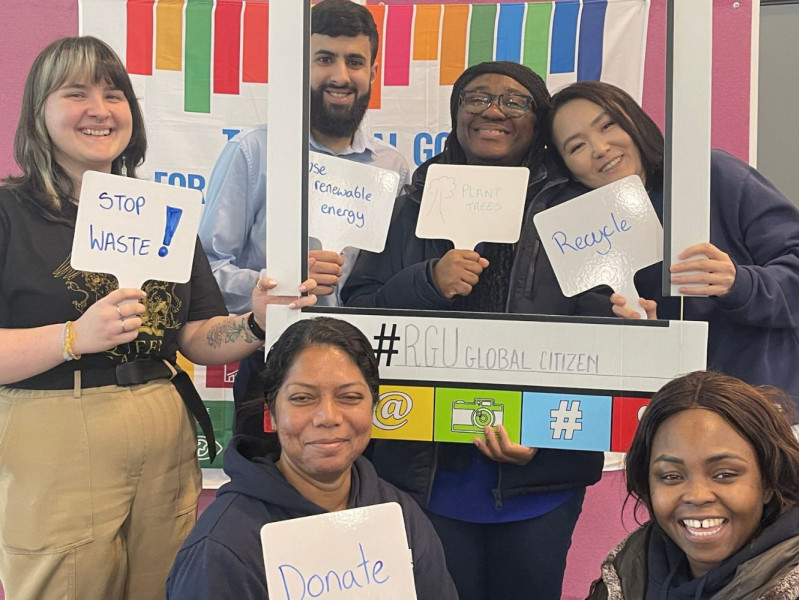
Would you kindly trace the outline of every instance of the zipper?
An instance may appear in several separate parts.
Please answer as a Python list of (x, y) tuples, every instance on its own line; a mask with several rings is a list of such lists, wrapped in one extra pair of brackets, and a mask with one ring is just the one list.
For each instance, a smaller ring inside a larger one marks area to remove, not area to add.
[[(523, 244), (525, 230), (533, 217), (532, 213), (536, 198), (538, 198), (546, 191), (551, 188), (562, 184), (568, 181), (566, 178), (560, 178), (556, 181), (547, 181), (542, 188), (535, 196), (525, 210), (520, 240), (516, 246), (517, 251)], [(523, 294), (527, 295), (531, 295), (533, 285), (533, 281), (537, 256), (540, 251), (540, 237), (536, 234), (530, 264), (523, 288)], [(516, 278), (519, 268), (519, 258), (518, 254), (514, 253), (514, 259), (510, 276), (510, 280), (511, 288), (508, 293), (506, 304), (505, 312), (510, 313), (511, 304), (514, 297), (514, 291), (516, 287)], [(547, 178), (546, 168), (542, 168), (536, 179), (528, 184), (528, 189)]]
[(433, 442), (432, 462), (428, 477), (424, 508), (427, 509), (429, 506), (432, 494), (432, 490), (434, 483), (435, 475), (437, 471), (437, 466), (439, 443)]
[(503, 509), (501, 493), (502, 471), (502, 465), (496, 462), (498, 475), (497, 480), (497, 485), (491, 492), (494, 498), (495, 510), (500, 511)]

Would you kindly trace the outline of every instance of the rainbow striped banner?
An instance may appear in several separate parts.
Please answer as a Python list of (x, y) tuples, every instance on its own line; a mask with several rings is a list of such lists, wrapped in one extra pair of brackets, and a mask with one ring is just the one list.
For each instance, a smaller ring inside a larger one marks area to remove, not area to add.
[[(643, 44), (648, 4), (645, 0), (559, 0), (523, 3), (366, 6), (375, 18), (381, 38), (380, 74), (375, 83), (370, 108), (379, 109), (382, 105), (382, 87), (406, 87), (412, 84), (414, 62), (424, 62), (427, 70), (437, 62), (439, 86), (451, 85), (465, 67), (487, 60), (506, 60), (524, 63), (542, 76), (552, 89), (576, 80), (615, 79), (607, 76), (608, 55), (615, 61), (626, 54), (638, 62), (637, 69), (618, 83), (628, 89), (637, 79), (633, 95), (640, 97)], [(268, 83), (268, 2), (248, 0), (126, 0), (126, 64), (130, 73), (151, 76), (158, 70), (182, 71), (184, 80), (184, 112), (210, 113), (212, 93), (238, 95), (241, 83)]]

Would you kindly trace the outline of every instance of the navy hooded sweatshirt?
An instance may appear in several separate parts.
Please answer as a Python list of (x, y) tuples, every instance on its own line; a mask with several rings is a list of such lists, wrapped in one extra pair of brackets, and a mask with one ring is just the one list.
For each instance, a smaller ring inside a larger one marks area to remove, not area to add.
[[(167, 582), (167, 598), (171, 600), (263, 600), (268, 598), (260, 533), (263, 524), (294, 518), (323, 514), (327, 511), (304, 497), (285, 479), (275, 465), (279, 455), (267, 440), (245, 436), (235, 436), (224, 454), (224, 469), (231, 481), (218, 490), (216, 499), (203, 513), (177, 556)], [(358, 457), (352, 467), (352, 483), (348, 509), (388, 502), (398, 502), (402, 508), (408, 540), (411, 547), (417, 596), (419, 600), (457, 600), (457, 592), (446, 568), (443, 548), (432, 526), (414, 500), (378, 477), (367, 459)]]

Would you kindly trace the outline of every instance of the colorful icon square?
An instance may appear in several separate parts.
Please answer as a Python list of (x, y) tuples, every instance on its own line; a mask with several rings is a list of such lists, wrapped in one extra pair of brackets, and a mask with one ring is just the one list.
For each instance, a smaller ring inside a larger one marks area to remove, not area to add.
[(209, 461), (210, 455), (209, 441), (198, 424), (197, 426), (197, 450), (200, 466), (204, 468), (221, 467), (225, 449), (232, 437), (232, 430), (234, 407), (234, 403), (229, 401), (205, 401), (204, 404), (210, 416), (216, 440), (215, 443), (217, 456), (213, 464)]
[(232, 388), (238, 369), (238, 362), (222, 365), (210, 365), (206, 367), (206, 379), (205, 386), (208, 388)]
[(507, 431), (511, 441), (518, 443), (520, 434), (521, 416), (521, 392), (490, 390), (437, 388), (435, 398), (435, 419), (434, 440), (439, 441), (472, 443), (475, 437), (484, 435), (483, 427), (503, 425)]
[(562, 393), (542, 393), (526, 392), (523, 398), (521, 443), (527, 446), (576, 450), (586, 450), (607, 451), (610, 447), (610, 433), (612, 406), (612, 398), (608, 396), (593, 396)]
[(435, 389), (431, 387), (391, 386), (380, 386), (380, 395), (373, 416), (372, 438), (426, 441), (431, 441), (433, 437), (433, 422)]
[(611, 451), (616, 452), (627, 452), (629, 448), (641, 417), (646, 407), (650, 403), (650, 398), (630, 397), (613, 397), (613, 409), (611, 443)]

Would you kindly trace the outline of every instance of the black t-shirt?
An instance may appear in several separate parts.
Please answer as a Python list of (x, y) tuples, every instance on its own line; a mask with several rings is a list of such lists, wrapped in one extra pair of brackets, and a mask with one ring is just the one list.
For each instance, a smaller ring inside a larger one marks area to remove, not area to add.
[[(77, 271), (70, 266), (70, 261), (77, 207), (70, 205), (65, 208), (65, 215), (73, 222), (69, 224), (47, 220), (23, 189), (0, 188), (0, 328), (29, 328), (77, 320), (92, 304), (119, 287), (116, 278), (110, 275)], [(82, 359), (66, 362), (41, 374), (11, 385), (32, 389), (53, 387), (52, 380), (69, 382), (66, 387), (71, 387), (72, 373), (78, 369), (114, 368), (117, 364), (141, 358), (168, 359), (174, 363), (178, 349), (177, 332), (186, 322), (202, 320), (227, 313), (224, 302), (199, 241), (197, 240), (190, 282), (182, 284), (148, 280), (144, 285), (146, 310), (137, 340), (99, 353), (83, 355)]]

